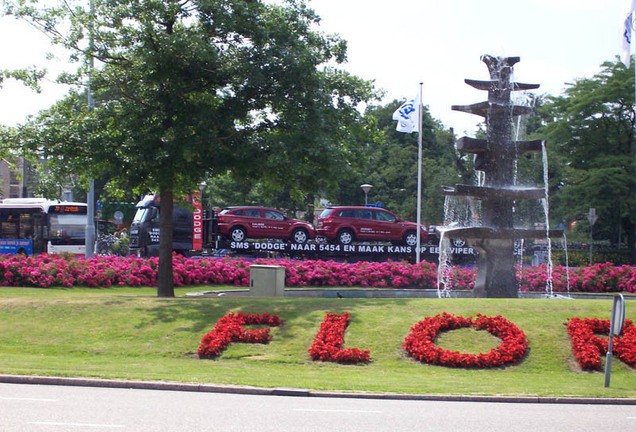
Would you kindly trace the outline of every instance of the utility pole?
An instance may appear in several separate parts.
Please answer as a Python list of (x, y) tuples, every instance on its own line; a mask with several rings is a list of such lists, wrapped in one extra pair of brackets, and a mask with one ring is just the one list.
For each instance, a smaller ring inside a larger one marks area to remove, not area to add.
[[(95, 221), (94, 216), (95, 212), (94, 203), (95, 199), (94, 194), (94, 180), (91, 176), (89, 183), (89, 190), (87, 194), (87, 222), (85, 234), (85, 258), (92, 258), (94, 255), (95, 231)], [(93, 0), (90, 0), (89, 44), (89, 53), (90, 57), (89, 62), (90, 67), (89, 72), (87, 91), (87, 102), (89, 111), (92, 111), (94, 107), (94, 102), (91, 90), (91, 75), (94, 67), (93, 50), (93, 21), (94, 9)]]

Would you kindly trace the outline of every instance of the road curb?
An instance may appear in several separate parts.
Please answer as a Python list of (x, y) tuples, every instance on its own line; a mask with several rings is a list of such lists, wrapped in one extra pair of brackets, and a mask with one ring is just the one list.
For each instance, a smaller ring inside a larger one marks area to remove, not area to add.
[(210, 384), (199, 384), (153, 381), (135, 381), (64, 377), (54, 377), (19, 375), (0, 375), (0, 383), (15, 384), (75, 386), (111, 388), (136, 389), (168, 391), (179, 391), (213, 393), (224, 393), (254, 395), (265, 395), (291, 397), (353, 398), (368, 399), (467, 402), (510, 403), (614, 405), (636, 405), (636, 398), (597, 398), (575, 397), (554, 397), (489, 395), (451, 395), (417, 394), (368, 393), (350, 392), (322, 391), (294, 388), (265, 388), (246, 386), (237, 386)]

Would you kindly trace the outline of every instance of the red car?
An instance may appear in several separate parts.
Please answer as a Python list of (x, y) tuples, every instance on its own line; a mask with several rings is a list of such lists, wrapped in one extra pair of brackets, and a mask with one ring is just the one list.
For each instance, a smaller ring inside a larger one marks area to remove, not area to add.
[(316, 234), (314, 227), (306, 222), (289, 218), (283, 213), (275, 209), (260, 207), (246, 206), (242, 207), (227, 207), (218, 214), (218, 233), (234, 242), (242, 242), (248, 238), (267, 239), (280, 239), (301, 244), (305, 243), (310, 239), (315, 238)]
[[(382, 208), (349, 206), (327, 207), (317, 219), (316, 230), (318, 235), (324, 237), (329, 241), (347, 245), (355, 241), (390, 241), (396, 243), (403, 243), (409, 246), (415, 246), (417, 242), (417, 224), (412, 222), (402, 220), (393, 213)], [(428, 241), (428, 233), (425, 225), (420, 225), (420, 239), (422, 243)]]

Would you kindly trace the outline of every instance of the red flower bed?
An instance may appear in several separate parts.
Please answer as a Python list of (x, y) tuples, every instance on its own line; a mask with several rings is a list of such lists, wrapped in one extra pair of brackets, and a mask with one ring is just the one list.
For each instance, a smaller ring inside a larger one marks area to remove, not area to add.
[(280, 325), (281, 321), (278, 315), (271, 315), (267, 312), (263, 314), (245, 314), (241, 312), (235, 313), (232, 312), (218, 320), (212, 331), (207, 334), (202, 338), (198, 351), (199, 358), (212, 358), (217, 356), (232, 342), (257, 343), (268, 343), (271, 339), (269, 328), (248, 330), (243, 327), (246, 325), (261, 325), (276, 326)]
[(334, 313), (326, 313), (324, 320), (321, 324), (319, 332), (315, 336), (314, 340), (308, 351), (312, 360), (318, 360), (342, 363), (365, 363), (370, 361), (370, 350), (361, 350), (357, 348), (343, 349), (344, 343), (344, 333), (349, 321), (350, 315), (347, 311), (342, 315)]
[[(499, 315), (494, 317), (485, 316), (478, 314), (476, 319), (453, 315), (444, 312), (433, 317), (428, 317), (411, 327), (411, 333), (406, 336), (403, 346), (411, 356), (420, 361), (430, 364), (452, 367), (471, 368), (488, 368), (517, 363), (522, 359), (528, 349), (528, 342), (524, 332), (511, 322)], [(485, 330), (503, 341), (500, 345), (492, 349), (489, 353), (469, 354), (446, 350), (435, 345), (435, 339), (442, 332), (467, 327), (472, 327), (478, 330)]]
[[(569, 319), (567, 325), (567, 331), (570, 336), (572, 351), (581, 368), (588, 370), (602, 370), (602, 358), (607, 352), (609, 344), (609, 339), (597, 336), (597, 334), (609, 334), (610, 326), (610, 320), (583, 318), (574, 317)], [(631, 366), (636, 368), (636, 329), (631, 320), (625, 320), (622, 336), (614, 338), (613, 353), (616, 357)]]

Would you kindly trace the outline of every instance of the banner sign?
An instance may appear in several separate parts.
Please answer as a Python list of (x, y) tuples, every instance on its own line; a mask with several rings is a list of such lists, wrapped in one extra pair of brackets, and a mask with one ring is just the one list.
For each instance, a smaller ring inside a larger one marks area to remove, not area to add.
[(203, 250), (203, 215), (201, 199), (199, 190), (192, 193), (193, 217), (192, 247), (192, 250), (199, 251)]
[[(371, 244), (358, 244), (348, 245), (321, 243), (312, 243), (300, 244), (277, 242), (261, 241), (263, 242), (230, 242), (225, 245), (219, 245), (225, 247), (235, 252), (272, 252), (309, 254), (316, 253), (353, 254), (402, 255), (410, 255), (416, 253), (416, 247), (401, 245)], [(454, 254), (465, 255), (474, 255), (475, 251), (470, 247), (452, 247), (450, 252)], [(439, 247), (436, 245), (423, 245), (420, 249), (420, 253), (439, 254)]]

